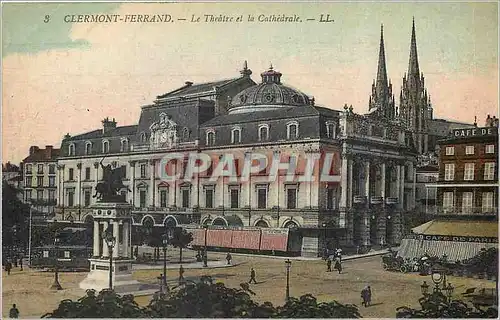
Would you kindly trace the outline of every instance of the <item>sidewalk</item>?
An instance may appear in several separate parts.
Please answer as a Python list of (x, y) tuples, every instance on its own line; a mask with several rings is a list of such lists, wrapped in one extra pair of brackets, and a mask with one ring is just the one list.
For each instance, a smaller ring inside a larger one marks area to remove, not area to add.
[[(217, 260), (208, 260), (208, 266), (206, 267), (203, 266), (203, 262), (190, 262), (181, 264), (177, 262), (178, 263), (167, 263), (166, 266), (167, 269), (178, 269), (182, 265), (184, 269), (207, 269), (222, 268), (233, 267), (241, 264), (245, 262), (234, 263), (230, 265), (227, 264), (227, 261)], [(132, 270), (141, 270), (162, 269), (164, 264), (160, 263), (155, 265), (151, 264), (132, 264)]]

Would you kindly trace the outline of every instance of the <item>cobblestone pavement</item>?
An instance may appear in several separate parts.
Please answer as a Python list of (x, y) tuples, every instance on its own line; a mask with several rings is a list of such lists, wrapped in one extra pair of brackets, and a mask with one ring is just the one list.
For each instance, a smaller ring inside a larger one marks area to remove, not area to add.
[[(416, 274), (406, 274), (384, 271), (381, 267), (381, 258), (376, 256), (350, 260), (343, 262), (343, 273), (326, 272), (326, 263), (320, 260), (304, 261), (293, 261), (290, 273), (290, 292), (292, 296), (299, 296), (308, 293), (315, 295), (320, 301), (337, 300), (342, 303), (353, 303), (359, 306), (363, 317), (394, 317), (396, 308), (403, 305), (417, 306), (420, 295), (420, 285), (424, 279), (431, 283), (430, 277), (423, 277)], [(20, 271), (16, 268), (9, 277), (3, 270), (3, 317), (7, 316), (12, 303), (17, 303), (22, 318), (38, 318), (58, 305), (58, 302), (64, 299), (77, 299), (85, 293), (78, 287), (79, 282), (84, 279), (87, 273), (60, 273), (60, 282), (65, 290), (54, 292), (49, 289), (53, 279), (53, 273), (47, 272)], [(255, 268), (258, 284), (250, 285), (257, 295), (252, 298), (261, 302), (268, 301), (278, 305), (284, 303), (286, 276), (284, 260), (280, 259), (272, 259), (254, 256), (244, 256), (232, 255), (235, 266), (227, 268), (207, 268), (186, 269), (184, 276), (190, 280), (203, 275), (208, 275), (230, 287), (239, 287), (240, 283), (248, 281), (251, 267)], [(468, 287), (494, 287), (494, 282), (486, 280), (449, 277), (449, 281), (456, 287), (455, 293), (458, 297)], [(155, 283), (162, 269), (160, 263), (155, 269), (139, 270), (134, 271), (134, 277), (140, 281)], [(360, 306), (360, 290), (367, 284), (371, 285), (373, 294), (373, 306), (366, 308)], [(169, 284), (175, 285), (179, 270), (172, 268), (167, 270)], [(225, 253), (209, 253), (210, 259), (224, 261)], [(135, 298), (141, 304), (147, 304), (150, 298), (146, 296)]]

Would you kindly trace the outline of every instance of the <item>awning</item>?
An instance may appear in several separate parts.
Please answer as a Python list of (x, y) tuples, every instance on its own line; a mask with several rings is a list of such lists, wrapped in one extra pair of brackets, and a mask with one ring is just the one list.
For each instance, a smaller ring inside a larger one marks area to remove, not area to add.
[(426, 253), (430, 256), (442, 257), (445, 253), (449, 261), (465, 260), (476, 256), (480, 251), (482, 249), (494, 248), (498, 246), (498, 243), (463, 242), (455, 241), (436, 241), (430, 240), (408, 239), (403, 239), (398, 250), (398, 256), (405, 258), (420, 258)]
[(498, 238), (498, 223), (494, 221), (484, 221), (462, 220), (433, 220), (412, 229), (415, 234), (432, 235), (462, 236), (467, 237), (477, 237)]

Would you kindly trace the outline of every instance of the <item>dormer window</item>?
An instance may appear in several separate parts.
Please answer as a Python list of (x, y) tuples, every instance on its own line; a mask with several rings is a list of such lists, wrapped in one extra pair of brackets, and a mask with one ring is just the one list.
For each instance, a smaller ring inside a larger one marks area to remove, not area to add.
[(265, 141), (269, 140), (269, 125), (267, 124), (261, 124), (263, 125), (259, 125), (258, 130), (258, 137), (259, 141)]
[(74, 156), (75, 154), (75, 146), (72, 142), (69, 146), (68, 151), (68, 156)]
[(102, 143), (102, 147), (103, 153), (109, 153), (109, 142), (108, 140), (104, 140)]
[(92, 154), (92, 142), (86, 142), (85, 145), (85, 154), (88, 155)]
[(121, 149), (120, 147), (121, 152), (125, 152), (129, 151), (129, 147), (128, 138), (127, 140), (126, 138), (121, 140)]
[(140, 136), (140, 139), (141, 143), (146, 143), (147, 139), (147, 137), (145, 132), (142, 132)]
[(336, 138), (336, 128), (335, 123), (331, 122), (327, 122), (326, 125), (327, 137), (334, 139)]
[(209, 130), (211, 131), (207, 131), (206, 136), (206, 144), (207, 146), (211, 146), (215, 145), (215, 131), (213, 130)]
[(233, 144), (237, 143), (241, 143), (241, 129), (240, 127), (236, 127), (232, 129), (231, 134), (231, 143)]
[(298, 122), (296, 121), (292, 121), (294, 122), (289, 122), (287, 125), (287, 138), (288, 140), (297, 139), (298, 137)]

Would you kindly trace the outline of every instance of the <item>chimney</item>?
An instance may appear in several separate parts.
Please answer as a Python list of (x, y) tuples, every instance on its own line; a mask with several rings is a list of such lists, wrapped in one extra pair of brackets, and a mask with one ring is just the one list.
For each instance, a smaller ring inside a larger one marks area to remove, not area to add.
[(38, 150), (39, 152), (39, 148), (36, 146), (31, 146), (29, 150), (29, 155), (31, 155), (37, 152)]
[(52, 145), (47, 145), (45, 146), (47, 159), (52, 159), (52, 155), (53, 147)]
[(186, 81), (185, 83), (186, 87), (189, 87), (193, 85), (193, 82), (189, 81)]
[(117, 123), (113, 117), (113, 120), (109, 120), (109, 118), (107, 117), (102, 121), (103, 127), (103, 134), (106, 134), (115, 129)]

